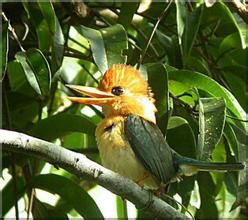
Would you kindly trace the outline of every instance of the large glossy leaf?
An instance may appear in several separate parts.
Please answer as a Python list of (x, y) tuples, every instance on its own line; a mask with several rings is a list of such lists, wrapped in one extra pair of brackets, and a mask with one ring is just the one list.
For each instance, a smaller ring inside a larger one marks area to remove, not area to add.
[[(226, 103), (226, 107), (237, 117), (241, 119), (245, 119), (246, 118), (246, 114), (236, 99), (229, 91), (219, 84), (214, 80), (200, 73), (191, 71), (184, 70), (180, 70), (176, 71), (172, 71), (168, 72), (170, 82), (172, 85), (174, 80), (178, 82), (183, 83), (184, 86), (190, 88), (197, 88), (202, 90), (206, 92), (210, 95), (216, 97), (222, 97), (224, 98)], [(170, 88), (170, 83), (169, 85)]]
[(223, 130), (225, 122), (226, 113), (225, 108), (225, 103), (223, 99), (221, 98), (201, 98), (199, 101), (199, 128), (200, 132), (198, 140), (199, 158), (203, 160), (206, 160), (210, 158), (213, 151), (216, 145), (219, 141), (222, 135)]
[(0, 82), (1, 82), (4, 77), (7, 66), (8, 54), (9, 47), (8, 32), (8, 27), (9, 23), (2, 23), (2, 38), (0, 42), (0, 49), (1, 53), (0, 55), (1, 65)]
[(102, 213), (101, 212), (94, 201), (89, 195), (86, 191), (85, 191), (77, 184), (69, 179), (66, 178), (62, 176), (51, 174), (47, 174), (45, 175), (40, 175), (33, 177), (30, 183), (30, 187), (31, 186), (34, 188), (38, 188), (49, 192), (52, 193), (60, 195), (62, 199), (66, 200), (66, 202), (70, 204), (84, 219), (90, 219), (94, 218), (103, 219)]
[(149, 85), (151, 86), (153, 93), (154, 91), (156, 103), (155, 104), (157, 108), (158, 112), (158, 124), (163, 133), (165, 134), (168, 122), (169, 114), (169, 102), (168, 81), (168, 74), (166, 69), (162, 64), (156, 63), (154, 63), (150, 65), (147, 65), (147, 72)]
[(122, 63), (126, 63), (126, 59), (127, 59), (125, 55), (123, 55), (124, 51), (124, 50), (128, 48), (128, 44), (126, 32), (122, 25), (118, 24), (107, 28), (99, 29), (101, 30), (96, 30), (83, 26), (79, 29), (85, 37), (89, 40), (93, 54), (93, 57), (96, 64), (101, 72), (103, 73), (110, 67), (114, 64)]
[(29, 130), (29, 134), (30, 134), (36, 137), (39, 137), (46, 140), (52, 140), (59, 137), (63, 136), (71, 132), (80, 132), (85, 133), (90, 135), (94, 135), (95, 129), (96, 128), (95, 124), (90, 121), (89, 119), (82, 115), (83, 116), (68, 114), (58, 114), (42, 120), (33, 125), (33, 127)]

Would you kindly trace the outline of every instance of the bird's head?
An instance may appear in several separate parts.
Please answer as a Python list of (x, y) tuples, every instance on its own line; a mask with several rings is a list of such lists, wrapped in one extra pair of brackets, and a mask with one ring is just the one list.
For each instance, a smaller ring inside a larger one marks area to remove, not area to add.
[(130, 66), (122, 64), (116, 64), (106, 71), (102, 79), (99, 84), (98, 88), (88, 87), (84, 86), (68, 85), (66, 86), (82, 94), (89, 96), (90, 97), (68, 97), (73, 102), (77, 102), (83, 104), (91, 105), (92, 104), (101, 106), (105, 117), (116, 116), (126, 116), (130, 114), (137, 115), (142, 117), (152, 122), (156, 122), (155, 116), (156, 108), (154, 102), (153, 95), (150, 90), (147, 82), (142, 76), (138, 70)]

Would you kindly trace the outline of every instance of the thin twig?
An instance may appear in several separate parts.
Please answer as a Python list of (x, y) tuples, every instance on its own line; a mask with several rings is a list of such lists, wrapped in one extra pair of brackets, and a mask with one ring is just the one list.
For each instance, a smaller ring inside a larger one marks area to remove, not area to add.
[(14, 38), (22, 52), (25, 52), (25, 50), (22, 46), (16, 33), (15, 32), (14, 28), (13, 28), (4, 12), (2, 12), (2, 16), (4, 20), (4, 21), (8, 22), (8, 28), (9, 30), (12, 34)]
[(152, 32), (148, 42), (145, 49), (144, 50), (140, 57), (140, 62), (139, 60), (138, 69), (139, 67), (143, 62), (145, 55), (150, 45), (156, 30), (157, 29), (160, 22), (169, 8), (171, 4), (174, 1), (170, 0), (167, 6), (163, 11), (160, 16), (159, 16), (157, 21)]

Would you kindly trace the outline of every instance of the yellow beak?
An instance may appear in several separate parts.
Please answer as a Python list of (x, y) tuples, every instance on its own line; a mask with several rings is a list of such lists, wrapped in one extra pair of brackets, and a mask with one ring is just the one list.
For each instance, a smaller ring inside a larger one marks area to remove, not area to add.
[(73, 102), (90, 105), (92, 104), (102, 106), (102, 105), (107, 103), (111, 103), (114, 101), (114, 97), (116, 97), (111, 93), (105, 92), (100, 90), (97, 88), (84, 86), (72, 85), (67, 85), (65, 86), (81, 94), (83, 94), (88, 96), (90, 97), (68, 97), (69, 100)]

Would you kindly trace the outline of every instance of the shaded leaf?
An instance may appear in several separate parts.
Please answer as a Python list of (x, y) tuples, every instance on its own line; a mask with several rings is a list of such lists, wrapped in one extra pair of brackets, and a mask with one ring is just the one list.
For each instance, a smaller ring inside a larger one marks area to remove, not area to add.
[(215, 202), (215, 196), (216, 198), (215, 191), (215, 185), (212, 179), (210, 174), (206, 172), (199, 172), (197, 176), (197, 180), (198, 182), (200, 195), (201, 201), (200, 209), (196, 211), (196, 218), (201, 219), (205, 218), (208, 219), (217, 219), (218, 217), (218, 211)]
[(190, 13), (188, 13), (185, 19), (185, 26), (184, 31), (182, 37), (182, 41), (183, 55), (187, 57), (190, 55), (192, 47), (195, 42), (196, 37), (200, 26), (202, 16), (204, 7), (202, 5), (198, 7)]
[(52, 37), (53, 42), (52, 43), (52, 68), (54, 74), (60, 67), (61, 66), (64, 54), (64, 44), (65, 42), (63, 33), (59, 22), (52, 5), (51, 1), (47, 1), (49, 2), (38, 2), (39, 7), (48, 25), (49, 30)]
[(222, 135), (223, 130), (224, 128), (226, 112), (225, 111), (225, 103), (223, 99), (221, 98), (201, 98), (199, 101), (199, 130), (200, 132), (198, 140), (199, 158), (203, 160), (205, 160), (209, 159), (216, 145), (219, 141)]
[(42, 120), (33, 125), (33, 127), (29, 130), (29, 134), (38, 137), (42, 138), (46, 140), (52, 140), (59, 137), (63, 136), (71, 132), (80, 132), (85, 133), (90, 135), (94, 135), (95, 130), (96, 126), (86, 117), (82, 115), (83, 116), (68, 114), (58, 114)]
[(36, 176), (31, 180), (30, 185), (34, 188), (38, 188), (47, 191), (51, 193), (55, 193), (59, 195), (77, 211), (80, 215), (86, 219), (90, 219), (94, 218), (103, 219), (102, 213), (101, 212), (94, 201), (89, 195), (87, 192), (82, 189), (79, 185), (68, 179), (64, 177), (57, 175), (51, 174), (48, 174), (44, 175), (40, 175)]
[(162, 132), (165, 134), (168, 122), (169, 116), (169, 102), (168, 81), (168, 74), (165, 67), (161, 64), (157, 63), (152, 63), (154, 64), (147, 65), (147, 72), (149, 85), (151, 86), (152, 90), (153, 93), (154, 91), (156, 103), (155, 104), (158, 110), (158, 124)]
[(39, 49), (43, 51), (49, 51), (51, 47), (51, 40), (47, 40), (51, 38), (49, 28), (46, 21), (43, 16), (37, 3), (35, 2), (25, 2), (23, 1), (22, 3), (30, 19), (34, 26), (37, 33), (39, 46)]
[(34, 219), (54, 219), (52, 218), (61, 219), (68, 219), (67, 215), (60, 210), (57, 210), (52, 206), (46, 203), (40, 201), (38, 198), (34, 197), (33, 199), (32, 210), (32, 214)]
[(118, 19), (118, 23), (122, 24), (125, 28), (127, 28), (129, 27), (131, 22), (132, 22), (133, 17), (139, 6), (139, 2), (122, 2), (121, 5), (120, 14)]
[(21, 65), (24, 71), (26, 78), (30, 85), (35, 91), (37, 94), (41, 96), (42, 94), (39, 84), (34, 72), (33, 71), (29, 64), (27, 60), (27, 57), (25, 53), (23, 52), (18, 52), (15, 57), (16, 59)]
[(14, 206), (15, 202), (15, 196), (18, 200), (24, 195), (25, 191), (25, 185), (24, 178), (22, 177), (16, 177), (16, 184), (17, 194), (14, 193), (14, 183), (13, 179), (10, 180), (7, 185), (3, 188), (1, 192), (2, 194), (2, 216), (3, 216)]
[(35, 74), (36, 77), (41, 91), (43, 96), (44, 96), (48, 95), (51, 87), (51, 73), (50, 68), (48, 62), (45, 57), (40, 50), (36, 49), (31, 49), (26, 52), (27, 60), (30, 66)]
[(194, 134), (192, 129), (189, 124), (184, 118), (176, 116), (172, 116), (169, 121), (166, 139), (170, 147), (183, 156), (189, 157), (192, 158), (196, 158), (196, 142)]
[(1, 55), (0, 53), (1, 66), (0, 81), (2, 81), (4, 77), (7, 66), (8, 56), (9, 45), (8, 32), (8, 27), (9, 23), (2, 23), (2, 38), (0, 42), (0, 47)]

